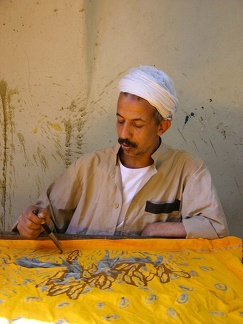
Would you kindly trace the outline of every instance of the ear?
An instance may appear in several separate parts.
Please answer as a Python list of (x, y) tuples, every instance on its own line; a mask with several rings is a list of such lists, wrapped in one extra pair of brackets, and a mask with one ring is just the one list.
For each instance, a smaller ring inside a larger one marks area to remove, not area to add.
[(158, 134), (159, 136), (166, 132), (169, 128), (171, 125), (171, 121), (169, 120), (162, 120), (159, 125), (158, 130)]

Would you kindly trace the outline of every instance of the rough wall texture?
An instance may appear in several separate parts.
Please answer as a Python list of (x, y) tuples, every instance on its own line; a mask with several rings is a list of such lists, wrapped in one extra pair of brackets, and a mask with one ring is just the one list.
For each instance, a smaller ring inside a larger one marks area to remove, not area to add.
[(77, 0), (73, 1), (65, 0), (0, 0), (0, 124), (1, 128), (0, 153), (0, 187), (1, 193), (0, 230), (9, 230), (23, 208), (34, 201), (51, 180), (80, 155), (116, 142), (115, 113), (117, 94), (117, 84), (120, 78), (131, 67), (141, 64), (153, 65), (164, 70), (173, 78), (180, 102), (180, 109), (169, 131), (163, 136), (163, 140), (171, 145), (189, 150), (202, 158), (209, 167), (225, 210), (232, 235), (243, 236), (243, 222), (241, 214), (243, 209), (243, 147), (242, 121), (243, 115), (242, 72), (242, 52), (243, 48), (242, 29), (243, 2), (239, 0), (183, 0), (122, 0)]

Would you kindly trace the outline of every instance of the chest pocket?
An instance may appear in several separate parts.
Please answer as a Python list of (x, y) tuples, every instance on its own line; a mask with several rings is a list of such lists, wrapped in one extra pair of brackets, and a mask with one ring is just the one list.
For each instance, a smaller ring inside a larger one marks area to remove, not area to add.
[(163, 214), (161, 213), (169, 214), (175, 211), (179, 211), (180, 209), (180, 200), (177, 200), (177, 198), (174, 202), (162, 203), (156, 203), (148, 201), (146, 202), (145, 211), (150, 213), (157, 214)]

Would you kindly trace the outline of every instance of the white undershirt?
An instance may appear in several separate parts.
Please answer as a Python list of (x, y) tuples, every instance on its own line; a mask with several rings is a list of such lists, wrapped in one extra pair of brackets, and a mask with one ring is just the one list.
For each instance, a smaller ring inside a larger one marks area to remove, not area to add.
[(152, 165), (142, 168), (133, 169), (125, 167), (119, 160), (119, 162), (121, 173), (122, 183), (122, 187), (123, 203), (121, 212), (118, 220), (117, 227), (118, 228), (122, 226), (124, 221), (125, 216), (128, 208), (133, 198), (143, 184), (145, 184), (155, 172), (155, 168), (153, 163)]

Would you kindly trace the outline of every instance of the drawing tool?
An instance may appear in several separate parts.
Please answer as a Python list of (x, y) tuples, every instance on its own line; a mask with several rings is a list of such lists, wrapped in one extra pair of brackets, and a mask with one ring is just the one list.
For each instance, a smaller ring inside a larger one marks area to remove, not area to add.
[[(63, 250), (61, 245), (57, 238), (46, 223), (40, 225), (45, 229), (45, 230), (47, 233), (49, 237), (54, 243), (60, 251), (62, 254), (63, 252)], [(41, 211), (39, 210), (34, 210), (33, 212), (35, 215), (39, 217), (41, 213)]]

